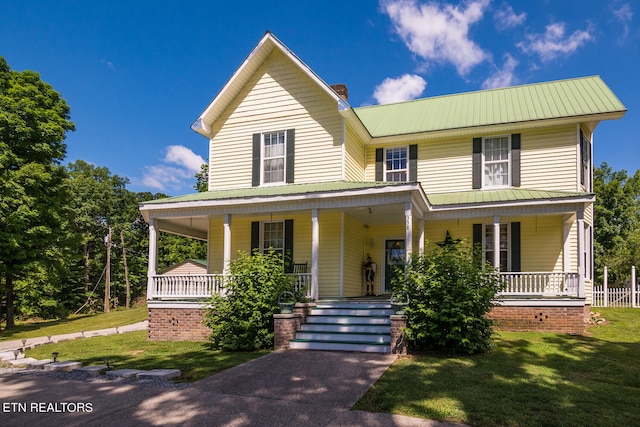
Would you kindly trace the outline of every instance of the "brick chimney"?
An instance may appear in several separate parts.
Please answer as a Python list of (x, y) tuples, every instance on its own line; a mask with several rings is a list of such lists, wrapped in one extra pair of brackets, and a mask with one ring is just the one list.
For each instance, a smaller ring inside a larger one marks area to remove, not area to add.
[(330, 86), (344, 101), (348, 101), (348, 89), (346, 85), (344, 84), (334, 84)]

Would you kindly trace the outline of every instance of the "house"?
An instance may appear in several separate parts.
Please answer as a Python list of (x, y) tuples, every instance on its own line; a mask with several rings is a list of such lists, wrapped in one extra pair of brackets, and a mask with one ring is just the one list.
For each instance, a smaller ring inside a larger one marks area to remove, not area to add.
[(187, 275), (203, 275), (207, 274), (207, 267), (208, 265), (206, 260), (192, 259), (187, 259), (179, 263), (173, 265), (165, 269), (161, 274), (165, 276), (171, 277)]
[[(492, 315), (503, 329), (582, 333), (592, 300), (593, 276), (593, 157), (594, 131), (600, 121), (622, 118), (627, 110), (598, 76), (420, 99), (401, 103), (353, 108), (349, 103), (346, 85), (328, 85), (272, 34), (267, 32), (191, 127), (209, 141), (209, 191), (141, 203), (140, 209), (149, 225), (148, 301), (151, 339), (203, 338), (207, 332), (200, 323), (203, 298), (219, 290), (230, 262), (239, 251), (275, 249), (295, 263), (307, 263), (309, 270), (298, 274), (312, 300), (355, 297), (365, 295), (362, 266), (368, 254), (377, 265), (374, 285), (376, 294), (388, 294), (394, 270), (432, 242), (442, 242), (446, 236), (482, 245), (484, 258), (497, 267), (508, 285)], [(208, 241), (207, 275), (202, 275), (197, 287), (163, 286), (156, 271), (158, 234), (163, 231)]]

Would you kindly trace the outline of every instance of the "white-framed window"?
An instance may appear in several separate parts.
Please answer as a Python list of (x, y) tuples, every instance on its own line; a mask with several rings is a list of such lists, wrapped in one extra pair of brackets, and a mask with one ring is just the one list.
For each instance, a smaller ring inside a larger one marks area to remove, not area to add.
[(260, 248), (261, 252), (266, 253), (272, 250), (280, 255), (284, 255), (285, 247), (285, 228), (284, 221), (277, 221), (273, 222), (262, 222), (262, 231), (260, 237)]
[(592, 170), (591, 147), (591, 142), (586, 136), (582, 130), (580, 132), (580, 177), (581, 183), (584, 187), (585, 191), (592, 191), (592, 182), (593, 174)]
[(385, 151), (385, 159), (384, 180), (388, 182), (404, 182), (408, 181), (408, 152), (407, 147), (397, 147), (393, 148), (387, 148)]
[(510, 148), (511, 144), (509, 136), (483, 137), (483, 188), (490, 188), (507, 187), (511, 185), (510, 172), (511, 168), (510, 159)]
[(483, 231), (483, 261), (488, 262), (493, 266), (494, 258), (494, 254), (495, 250), (499, 250), (500, 268), (501, 271), (511, 271), (510, 247), (510, 224), (506, 223), (504, 224), (500, 224), (499, 241), (498, 246), (494, 242), (494, 224), (484, 224)]
[(286, 131), (279, 131), (277, 132), (262, 133), (262, 166), (261, 175), (263, 184), (281, 183), (285, 183), (286, 151)]

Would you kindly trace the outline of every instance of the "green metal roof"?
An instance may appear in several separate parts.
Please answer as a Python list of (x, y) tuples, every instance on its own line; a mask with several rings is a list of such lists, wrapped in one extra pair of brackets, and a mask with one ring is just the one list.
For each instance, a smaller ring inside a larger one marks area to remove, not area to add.
[(588, 77), (473, 92), (428, 98), (393, 104), (357, 108), (353, 110), (373, 137), (379, 137), (510, 123), (617, 113), (620, 118), (627, 109), (623, 105), (599, 76)]
[(408, 184), (403, 182), (358, 182), (336, 181), (334, 182), (327, 182), (304, 184), (294, 184), (278, 186), (260, 187), (255, 187), (243, 189), (234, 189), (203, 192), (148, 201), (140, 204), (142, 205), (168, 203), (174, 203), (204, 201), (224, 200), (248, 198), (265, 198), (281, 196), (287, 196), (326, 192), (335, 192), (390, 187)]
[(521, 201), (550, 200), (584, 198), (591, 197), (593, 193), (576, 192), (534, 190), (513, 188), (490, 190), (477, 190), (471, 191), (431, 194), (427, 194), (427, 198), (432, 206), (463, 205), (467, 204), (498, 203)]

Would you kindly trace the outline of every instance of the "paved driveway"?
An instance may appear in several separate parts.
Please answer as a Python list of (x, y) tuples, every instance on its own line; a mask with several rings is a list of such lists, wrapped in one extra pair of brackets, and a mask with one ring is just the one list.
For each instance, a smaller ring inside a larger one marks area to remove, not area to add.
[(349, 409), (383, 373), (394, 360), (394, 356), (362, 353), (296, 351), (275, 352), (195, 383), (181, 387), (169, 387), (153, 383), (134, 383), (68, 379), (74, 375), (19, 373), (0, 373), (0, 426), (45, 425), (76, 426), (159, 426), (164, 425), (205, 426), (448, 426), (452, 424), (387, 414), (353, 411)]

